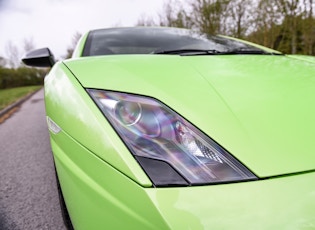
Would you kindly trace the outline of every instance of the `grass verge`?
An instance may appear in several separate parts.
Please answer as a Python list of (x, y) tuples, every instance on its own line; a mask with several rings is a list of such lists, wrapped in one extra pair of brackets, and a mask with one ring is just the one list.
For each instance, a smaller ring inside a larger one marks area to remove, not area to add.
[(43, 86), (27, 86), (23, 87), (19, 87), (8, 89), (1, 89), (0, 92), (0, 110), (4, 109), (7, 106), (22, 98), (30, 93), (34, 92), (34, 91), (38, 90)]

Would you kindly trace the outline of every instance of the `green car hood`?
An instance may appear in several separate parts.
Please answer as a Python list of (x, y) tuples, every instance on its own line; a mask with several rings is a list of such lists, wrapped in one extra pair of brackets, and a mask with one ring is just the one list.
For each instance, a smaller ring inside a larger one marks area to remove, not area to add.
[(231, 153), (235, 157), (261, 178), (313, 170), (315, 169), (315, 105), (315, 64), (284, 56), (260, 55), (185, 56), (164, 55), (114, 55), (110, 56), (80, 58), (63, 62), (85, 88), (94, 88), (134, 93), (153, 97), (163, 102), (203, 131)]

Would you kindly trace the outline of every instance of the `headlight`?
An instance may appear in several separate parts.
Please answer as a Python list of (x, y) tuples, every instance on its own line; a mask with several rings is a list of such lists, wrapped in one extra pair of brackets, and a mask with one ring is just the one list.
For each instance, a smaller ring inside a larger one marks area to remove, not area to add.
[(122, 93), (91, 89), (87, 89), (88, 92), (111, 124), (145, 171), (152, 181), (157, 186), (182, 185), (195, 185), (238, 181), (256, 179), (255, 175), (252, 173), (225, 150), (178, 114), (157, 100), (150, 98)]

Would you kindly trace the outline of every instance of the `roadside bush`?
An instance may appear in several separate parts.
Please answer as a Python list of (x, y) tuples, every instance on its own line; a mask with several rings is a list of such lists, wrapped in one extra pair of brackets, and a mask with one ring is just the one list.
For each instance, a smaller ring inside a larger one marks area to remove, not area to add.
[(40, 85), (44, 84), (43, 83), (44, 77), (45, 76), (47, 71), (46, 70), (33, 68), (21, 67), (16, 69), (12, 69), (1, 67), (0, 68), (0, 89), (4, 89), (17, 87), (21, 86)]

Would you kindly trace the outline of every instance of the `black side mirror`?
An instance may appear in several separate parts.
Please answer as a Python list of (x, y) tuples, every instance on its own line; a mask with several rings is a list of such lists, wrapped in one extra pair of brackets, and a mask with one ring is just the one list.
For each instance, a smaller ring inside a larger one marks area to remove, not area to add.
[(52, 67), (55, 63), (54, 56), (50, 50), (48, 49), (50, 48), (40, 48), (42, 49), (38, 49), (28, 52), (22, 59), (22, 61), (25, 65), (37, 67)]

